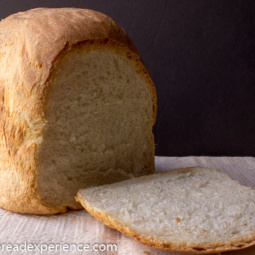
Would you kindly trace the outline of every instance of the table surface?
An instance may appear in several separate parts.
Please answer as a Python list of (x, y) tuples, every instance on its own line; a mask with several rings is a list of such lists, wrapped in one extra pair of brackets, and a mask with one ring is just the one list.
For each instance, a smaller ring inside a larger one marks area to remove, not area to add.
[[(64, 214), (48, 216), (28, 215), (24, 215), (10, 212), (0, 209), (0, 244), (22, 244), (29, 243), (38, 245), (45, 244), (59, 244), (58, 251), (47, 252), (43, 253), (37, 251), (22, 253), (23, 254), (99, 254), (142, 255), (146, 254), (155, 255), (169, 255), (174, 253), (165, 252), (154, 249), (140, 243), (126, 236), (115, 230), (108, 228), (91, 216), (85, 210), (79, 211), (70, 211)], [(155, 157), (156, 167), (156, 172), (162, 172), (171, 169), (194, 166), (202, 166), (219, 169), (224, 172), (229, 174), (234, 179), (239, 180), (241, 184), (255, 188), (255, 158), (251, 157)], [(87, 252), (67, 251), (59, 251), (60, 245), (69, 244), (96, 244), (117, 244), (118, 248), (117, 252)], [(226, 255), (255, 255), (255, 246), (250, 248), (238, 251), (223, 253)], [(20, 252), (9, 252), (5, 251), (4, 253), (0, 251), (0, 254), (20, 254)]]

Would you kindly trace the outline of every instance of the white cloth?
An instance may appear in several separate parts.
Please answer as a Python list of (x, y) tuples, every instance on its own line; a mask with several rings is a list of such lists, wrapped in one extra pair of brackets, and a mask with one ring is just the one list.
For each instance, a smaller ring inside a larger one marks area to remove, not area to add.
[[(146, 254), (155, 255), (169, 255), (174, 253), (164, 252), (151, 248), (123, 235), (119, 232), (111, 229), (105, 226), (87, 213), (85, 210), (81, 211), (71, 211), (64, 214), (49, 216), (25, 215), (10, 212), (0, 209), (0, 244), (23, 244), (28, 243), (37, 244), (57, 244), (61, 245), (65, 244), (88, 244), (92, 245), (96, 243), (101, 244), (111, 243), (112, 244), (117, 244), (118, 248), (117, 252), (110, 251), (108, 252), (90, 252), (92, 251), (82, 252), (74, 251), (59, 251), (60, 247), (56, 250), (43, 252), (35, 251), (21, 253), (21, 251), (4, 252), (0, 251), (0, 254), (63, 254), (97, 254), (142, 255)], [(156, 157), (156, 172), (160, 172), (172, 169), (193, 166), (202, 166), (219, 169), (224, 172), (229, 174), (233, 178), (238, 180), (244, 185), (255, 188), (255, 158), (251, 157)], [(240, 252), (229, 252), (228, 255), (250, 254), (255, 255), (255, 246)]]

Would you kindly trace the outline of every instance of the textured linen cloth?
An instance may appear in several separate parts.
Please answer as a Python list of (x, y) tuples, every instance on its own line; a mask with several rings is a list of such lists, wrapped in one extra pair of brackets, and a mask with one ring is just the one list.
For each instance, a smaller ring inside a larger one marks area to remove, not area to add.
[[(22, 252), (20, 251), (0, 251), (0, 254), (78, 254), (82, 254), (86, 255), (90, 254), (129, 255), (142, 255), (146, 254), (155, 255), (169, 255), (175, 253), (160, 251), (139, 243), (131, 238), (125, 236), (119, 232), (111, 229), (105, 226), (94, 218), (84, 210), (80, 211), (71, 211), (64, 214), (49, 216), (25, 215), (10, 212), (0, 209), (0, 244), (26, 244), (51, 244), (55, 245), (52, 251), (48, 250), (42, 253), (38, 248), (31, 251)], [(255, 188), (255, 158), (251, 157), (156, 157), (156, 172), (161, 172), (172, 169), (194, 166), (201, 166), (219, 169), (223, 172), (227, 173), (234, 179), (239, 180), (241, 184)], [(76, 250), (60, 251), (60, 246), (56, 249), (56, 244), (62, 245), (67, 244), (87, 244), (91, 245), (96, 244), (117, 244), (118, 250), (116, 251), (101, 252), (97, 251), (86, 251), (80, 252)], [(227, 255), (255, 255), (255, 246), (250, 248), (239, 251), (223, 253)]]

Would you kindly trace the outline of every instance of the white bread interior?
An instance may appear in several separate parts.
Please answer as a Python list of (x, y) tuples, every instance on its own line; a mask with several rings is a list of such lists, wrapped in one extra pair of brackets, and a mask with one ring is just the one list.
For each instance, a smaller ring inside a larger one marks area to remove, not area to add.
[(77, 198), (85, 209), (105, 224), (122, 232), (127, 235), (155, 248), (177, 252), (185, 252), (197, 254), (203, 254), (233, 250), (244, 248), (255, 244), (255, 191), (248, 187), (243, 186), (218, 170), (198, 167), (172, 170), (162, 174), (156, 174), (125, 181), (113, 184), (90, 188), (79, 191)]
[(137, 68), (130, 60), (117, 49), (105, 45), (100, 47), (88, 46), (74, 50), (66, 55), (61, 62), (52, 80), (51, 89), (47, 100), (46, 115), (46, 124), (42, 136), (42, 140), (38, 152), (38, 186), (44, 200), (53, 205), (66, 206), (74, 209), (81, 206), (74, 198), (80, 188), (114, 182), (142, 175), (153, 171), (154, 162), (152, 125), (153, 121), (153, 103), (150, 90), (141, 73), (137, 73)]

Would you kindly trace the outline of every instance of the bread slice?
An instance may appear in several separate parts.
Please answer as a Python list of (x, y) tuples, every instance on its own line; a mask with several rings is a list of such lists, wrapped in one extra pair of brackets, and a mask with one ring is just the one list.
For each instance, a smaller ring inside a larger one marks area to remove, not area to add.
[(112, 184), (80, 190), (76, 198), (84, 207), (87, 211), (109, 227), (114, 228), (131, 237), (145, 244), (159, 249), (176, 252), (202, 254), (229, 251), (244, 248), (255, 244), (255, 191), (250, 188), (241, 185), (236, 181), (232, 180), (229, 176), (217, 170), (199, 167), (172, 170), (161, 174), (156, 174)]
[(72, 8), (54, 9), (40, 8), (12, 15), (0, 22), (0, 195), (0, 207), (16, 212), (40, 214), (51, 214), (64, 212), (68, 209), (82, 209), (81, 205), (74, 198), (79, 189), (118, 181), (154, 172), (154, 139), (152, 131), (156, 113), (156, 95), (154, 85), (133, 43), (123, 29), (107, 16), (96, 11)]

